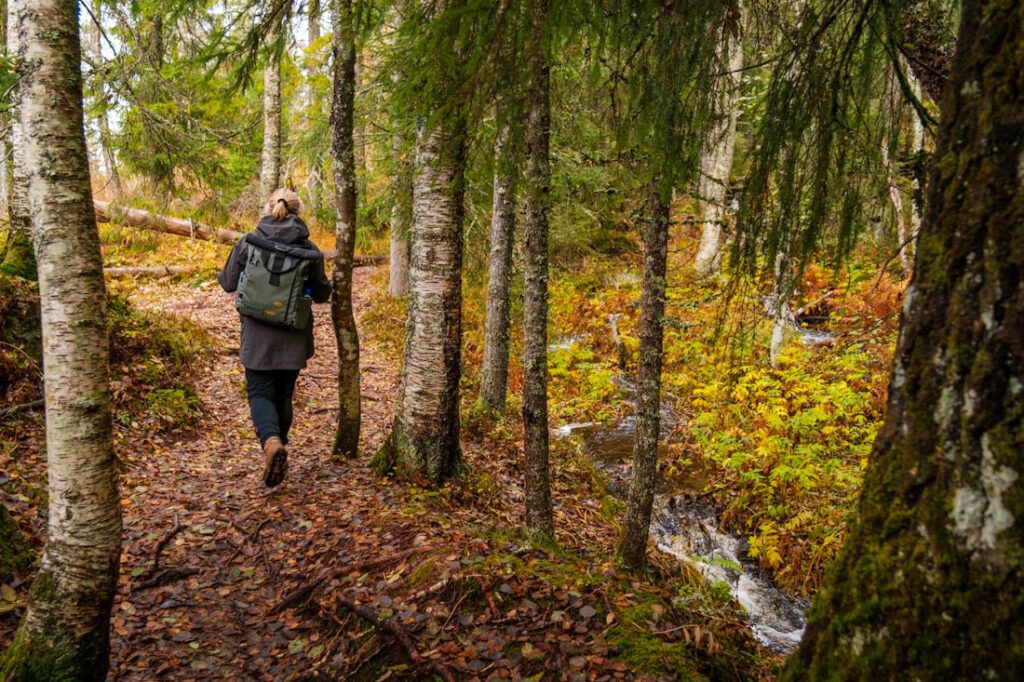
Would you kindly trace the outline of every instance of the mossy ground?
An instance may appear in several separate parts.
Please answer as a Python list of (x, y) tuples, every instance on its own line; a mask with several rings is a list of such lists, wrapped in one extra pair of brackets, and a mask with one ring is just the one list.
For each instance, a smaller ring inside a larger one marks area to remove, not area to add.
[(0, 582), (9, 582), (13, 577), (26, 569), (32, 562), (34, 558), (33, 548), (21, 528), (6, 508), (0, 506)]

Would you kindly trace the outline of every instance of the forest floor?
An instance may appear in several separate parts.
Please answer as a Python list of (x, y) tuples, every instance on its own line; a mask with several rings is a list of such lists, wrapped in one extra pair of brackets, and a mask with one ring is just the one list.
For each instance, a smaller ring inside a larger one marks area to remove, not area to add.
[[(137, 305), (191, 321), (209, 331), (214, 343), (195, 378), (203, 416), (195, 429), (155, 430), (135, 422), (117, 426), (125, 530), (120, 583), (112, 618), (112, 680), (253, 679), (257, 680), (426, 678), (467, 679), (756, 679), (769, 677), (777, 659), (756, 645), (733, 602), (701, 591), (701, 579), (674, 560), (656, 557), (651, 574), (636, 579), (616, 572), (611, 561), (617, 526), (597, 474), (568, 449), (554, 451), (554, 494), (560, 551), (529, 549), (518, 532), (522, 505), (518, 437), (501, 424), (467, 429), (464, 452), (471, 474), (438, 492), (380, 476), (367, 465), (390, 426), (399, 368), (388, 355), (364, 340), (362, 351), (363, 408), (362, 457), (340, 462), (329, 455), (334, 423), (336, 352), (327, 306), (318, 306), (315, 333), (318, 352), (298, 382), (287, 480), (271, 491), (261, 481), (262, 461), (247, 412), (243, 371), (237, 360), (238, 320), (230, 299), (211, 283), (197, 287), (162, 284), (139, 290)], [(372, 268), (360, 268), (355, 281), (357, 319), (366, 314)], [(2, 628), (8, 637), (16, 620), (9, 613)], [(28, 444), (39, 458), (40, 434)]]

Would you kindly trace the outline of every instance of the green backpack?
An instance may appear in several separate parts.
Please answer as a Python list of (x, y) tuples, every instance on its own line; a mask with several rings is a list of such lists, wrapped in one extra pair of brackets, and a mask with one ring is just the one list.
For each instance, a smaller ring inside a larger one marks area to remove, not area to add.
[(312, 266), (323, 258), (322, 253), (317, 250), (276, 242), (251, 232), (246, 238), (248, 252), (245, 266), (239, 278), (235, 306), (240, 314), (267, 323), (302, 331), (310, 325), (312, 300), (305, 285)]

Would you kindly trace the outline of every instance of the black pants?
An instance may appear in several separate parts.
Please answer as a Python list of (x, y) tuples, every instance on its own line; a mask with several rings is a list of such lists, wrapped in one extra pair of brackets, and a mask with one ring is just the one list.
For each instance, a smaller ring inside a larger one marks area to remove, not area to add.
[(245, 372), (249, 404), (253, 423), (261, 446), (271, 437), (278, 436), (286, 445), (293, 417), (292, 400), (296, 381), (300, 370), (257, 370), (246, 368)]

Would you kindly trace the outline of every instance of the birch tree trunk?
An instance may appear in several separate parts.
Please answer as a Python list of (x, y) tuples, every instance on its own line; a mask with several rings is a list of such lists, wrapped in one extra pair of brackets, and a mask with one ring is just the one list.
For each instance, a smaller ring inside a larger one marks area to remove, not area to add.
[(383, 471), (397, 469), (401, 472), (424, 478), (435, 485), (460, 472), (463, 466), (459, 437), (459, 394), (461, 339), (461, 293), (463, 205), (465, 160), (465, 129), (463, 121), (438, 121), (433, 129), (421, 131), (417, 145), (413, 191), (413, 221), (411, 238), (410, 293), (402, 378), (392, 431), (374, 462)]
[[(32, 279), (36, 278), (36, 265), (30, 231), (30, 215), (28, 205), (28, 189), (24, 155), (24, 129), (20, 114), (22, 97), (21, 88), (16, 85), (11, 89), (10, 126), (11, 164), (10, 192), (8, 206), (10, 226), (2, 267), (7, 273)], [(7, 53), (12, 56), (17, 55), (19, 47), (19, 36), (17, 31), (15, 14), (16, 8), (13, 0), (8, 0), (7, 9)]]
[(660, 432), (660, 406), (664, 310), (665, 306), (669, 209), (667, 201), (662, 199), (658, 181), (653, 181), (649, 189), (648, 200), (648, 216), (643, 229), (644, 256), (640, 327), (639, 332), (639, 356), (635, 410), (637, 423), (632, 470), (624, 529), (619, 549), (619, 558), (624, 567), (631, 570), (641, 570), (646, 564), (646, 549), (657, 479), (657, 451)]
[[(319, 211), (322, 203), (323, 183), (323, 166), (318, 156), (310, 165), (307, 178), (308, 212), (315, 214)], [(307, 49), (311, 49), (321, 38), (320, 24), (321, 14), (320, 0), (308, 0), (307, 19), (307, 35), (308, 45)], [(317, 69), (321, 66), (318, 62), (310, 63), (307, 74), (307, 107), (311, 121), (320, 113), (321, 101), (313, 85)]]
[(1020, 49), (1024, 36), (1024, 7), (1008, 0), (968, 0), (964, 4), (956, 57), (944, 98), (935, 162), (931, 168), (917, 261), (906, 299), (885, 418), (868, 465), (856, 521), (811, 610), (805, 637), (783, 673), (784, 680), (831, 679), (1014, 680), (1024, 672), (1024, 482), (1024, 277), (1024, 194), (1021, 189), (1024, 142), (1024, 71)]
[(523, 398), (525, 493), (526, 511), (525, 516), (526, 534), (532, 542), (546, 544), (555, 542), (550, 489), (547, 378), (548, 250), (548, 219), (550, 204), (550, 65), (546, 40), (550, 0), (538, 0), (530, 5), (530, 41), (527, 58), (528, 89), (528, 112), (526, 134), (526, 174), (524, 298), (524, 377)]
[(332, 162), (335, 185), (335, 202), (337, 210), (336, 235), (336, 252), (333, 271), (332, 315), (339, 356), (339, 415), (333, 450), (335, 456), (356, 457), (358, 450), (361, 422), (359, 352), (359, 342), (352, 304), (352, 276), (356, 231), (356, 204), (357, 200), (353, 135), (353, 123), (355, 92), (355, 33), (352, 12), (352, 0), (334, 0), (333, 25), (334, 72), (332, 106)]
[(402, 136), (397, 134), (393, 136), (392, 151), (394, 157), (395, 171), (392, 177), (392, 195), (391, 224), (389, 232), (389, 275), (388, 292), (390, 296), (398, 298), (405, 296), (409, 289), (409, 240), (411, 216), (412, 183), (411, 168), (405, 158), (405, 144)]
[(715, 120), (701, 156), (701, 170), (698, 188), (703, 225), (702, 234), (695, 263), (695, 269), (698, 275), (703, 277), (718, 271), (721, 263), (721, 231), (726, 212), (725, 203), (734, 154), (736, 126), (736, 102), (738, 98), (743, 60), (743, 46), (738, 21), (728, 22), (721, 28), (719, 50), (726, 73), (717, 81), (716, 105), (714, 109)]
[(261, 159), (260, 194), (258, 205), (262, 206), (273, 191), (281, 186), (281, 91), (280, 72), (281, 50), (277, 44), (282, 30), (282, 19), (278, 16), (273, 22), (267, 36), (267, 42), (270, 46), (263, 75), (264, 81), (263, 104), (264, 123), (263, 127), (264, 133)]
[(17, 34), (25, 167), (28, 171), (29, 204), (38, 261), (45, 376), (48, 519), (47, 539), (20, 628), (0, 667), (5, 680), (54, 679), (103, 680), (108, 668), (110, 614), (118, 572), (121, 543), (121, 521), (112, 450), (106, 302), (98, 235), (93, 212), (83, 120), (77, 4), (69, 0), (16, 0), (14, 28)]
[(481, 373), (480, 402), (487, 411), (499, 413), (505, 410), (509, 365), (510, 325), (510, 291), (516, 204), (515, 197), (515, 182), (514, 151), (510, 149), (511, 124), (499, 117), (494, 150), (494, 170), (487, 303), (483, 365)]

